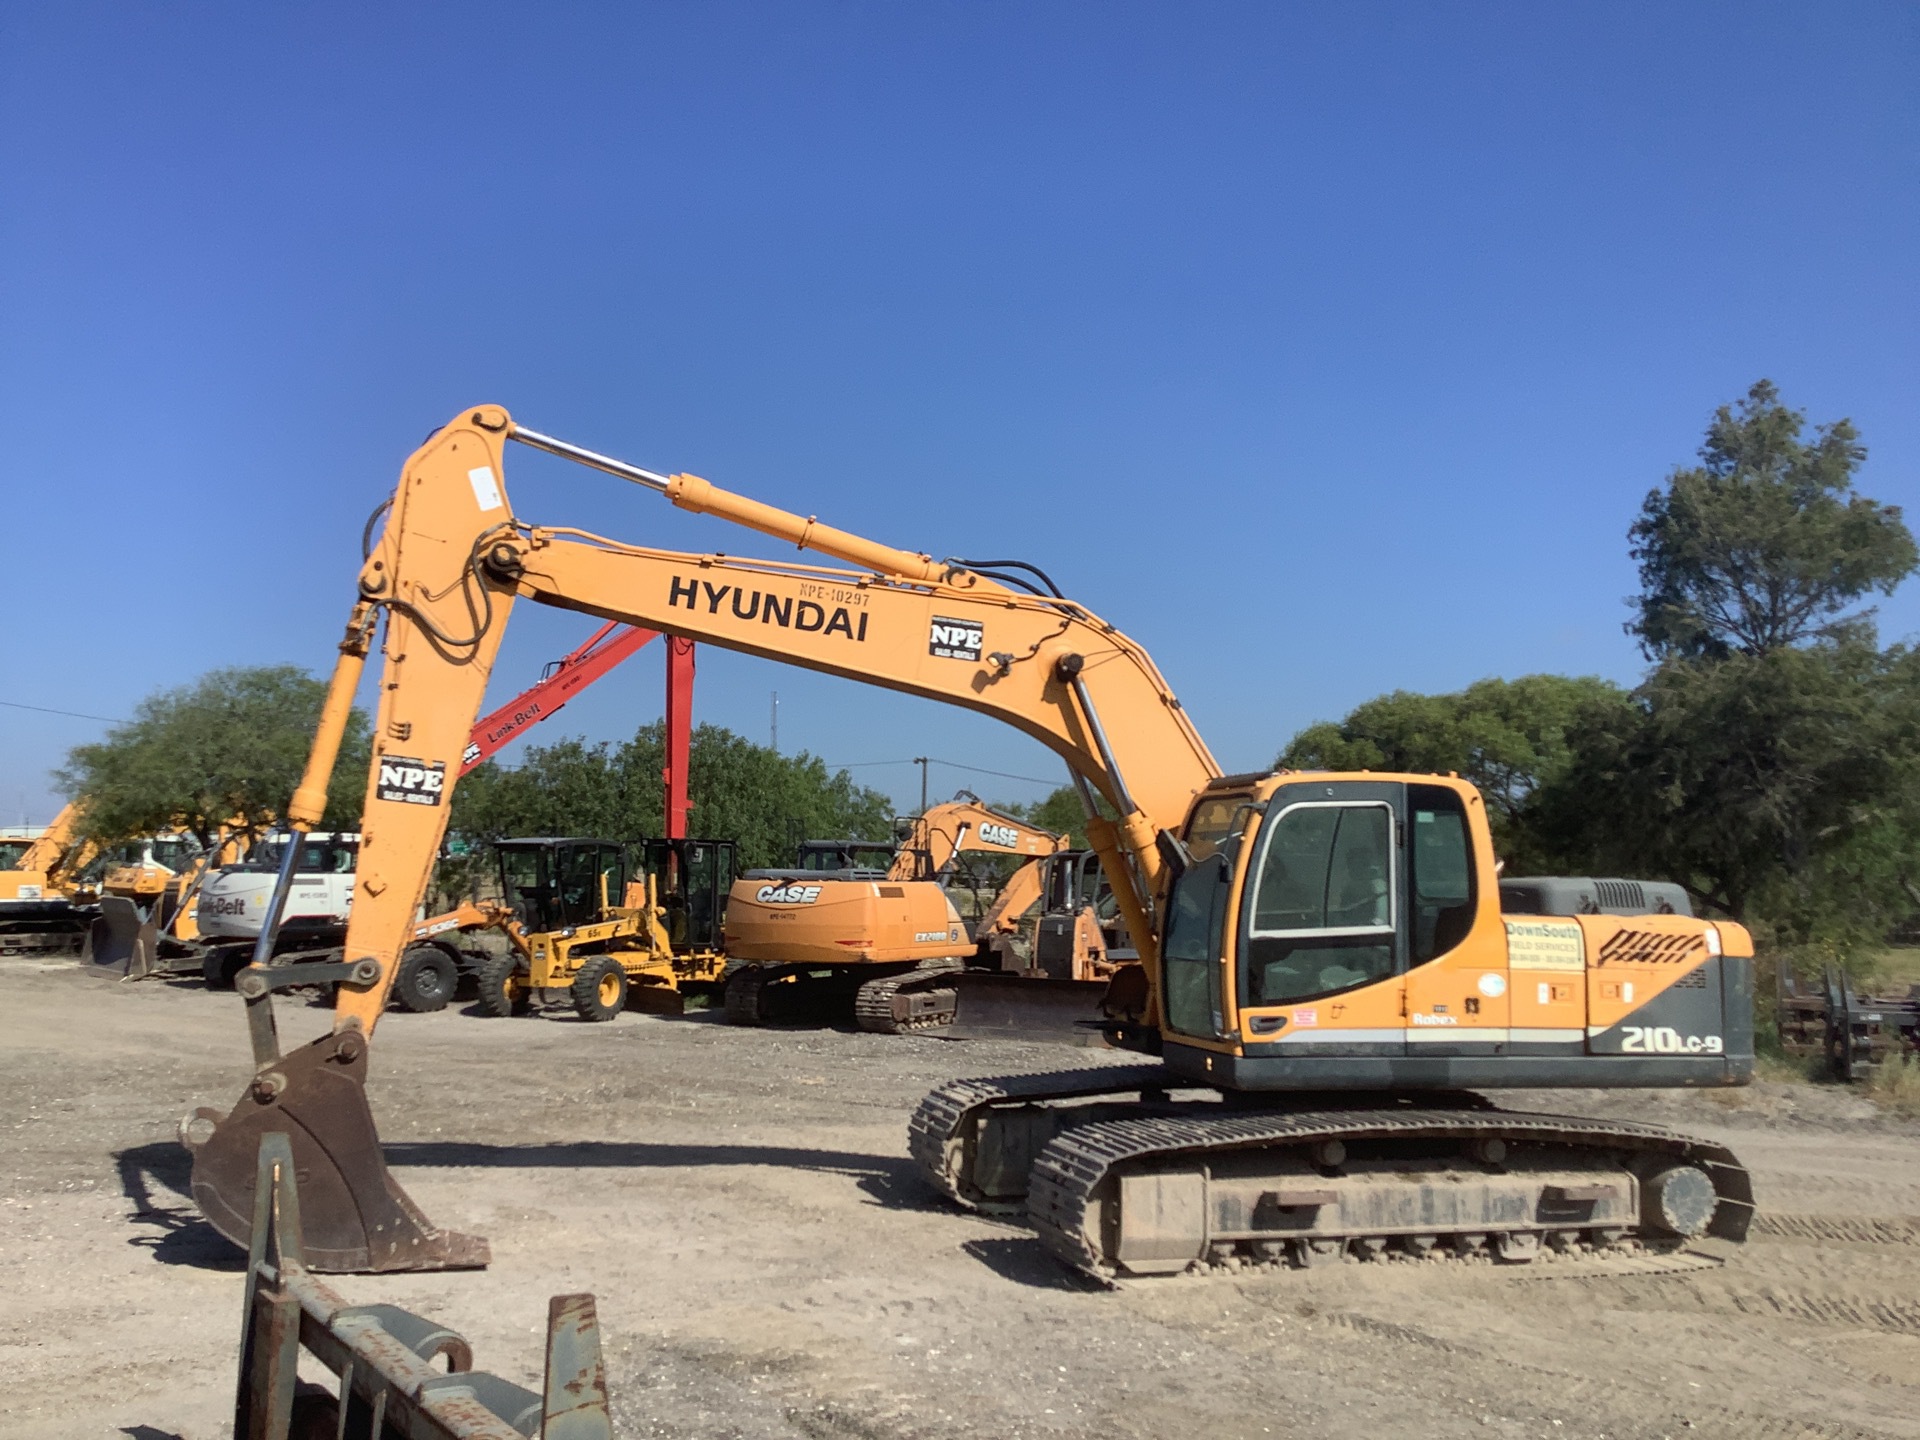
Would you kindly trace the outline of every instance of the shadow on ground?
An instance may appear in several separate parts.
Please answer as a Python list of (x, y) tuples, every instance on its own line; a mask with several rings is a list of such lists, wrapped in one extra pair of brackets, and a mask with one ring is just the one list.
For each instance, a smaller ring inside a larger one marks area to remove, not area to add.
[(510, 1145), (452, 1141), (390, 1143), (383, 1147), (390, 1165), (459, 1168), (696, 1168), (712, 1166), (763, 1166), (852, 1176), (861, 1190), (879, 1204), (898, 1209), (939, 1209), (938, 1203), (910, 1158), (781, 1146), (670, 1144), (596, 1141)]
[(988, 1239), (975, 1239), (964, 1242), (962, 1250), (1002, 1278), (1027, 1287), (1055, 1291), (1088, 1292), (1104, 1291), (1107, 1287), (1097, 1280), (1067, 1269), (1046, 1248), (1038, 1236), (1025, 1235)]
[[(846, 1175), (876, 1204), (896, 1210), (930, 1210), (943, 1208), (908, 1158), (793, 1147), (663, 1144), (600, 1141), (515, 1145), (438, 1141), (394, 1143), (382, 1147), (392, 1167), (487, 1168), (517, 1169), (678, 1168), (755, 1165)], [(132, 1203), (136, 1233), (127, 1243), (150, 1249), (159, 1262), (222, 1270), (244, 1269), (246, 1255), (200, 1218), (191, 1198), (191, 1156), (176, 1142), (158, 1142), (122, 1150), (115, 1155), (122, 1191)]]
[(236, 1272), (245, 1268), (246, 1254), (222, 1236), (198, 1214), (190, 1197), (191, 1156), (178, 1143), (160, 1142), (123, 1150), (115, 1155), (122, 1191), (133, 1204), (132, 1222), (137, 1229), (127, 1243), (150, 1250), (159, 1263)]

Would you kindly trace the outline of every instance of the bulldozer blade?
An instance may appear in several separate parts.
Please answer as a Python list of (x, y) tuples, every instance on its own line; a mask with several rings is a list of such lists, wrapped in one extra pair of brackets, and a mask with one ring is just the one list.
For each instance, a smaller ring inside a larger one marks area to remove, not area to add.
[(130, 899), (111, 895), (100, 898), (98, 912), (91, 922), (82, 949), (82, 963), (113, 970), (130, 978), (139, 978), (153, 972), (157, 963), (158, 941), (156, 927)]
[(484, 1268), (491, 1259), (486, 1239), (435, 1228), (388, 1172), (365, 1094), (367, 1043), (357, 1031), (343, 1031), (323, 1037), (259, 1070), (245, 1095), (223, 1119), (217, 1110), (200, 1108), (181, 1125), (181, 1140), (193, 1154), (191, 1191), (200, 1211), (219, 1233), (243, 1249), (250, 1246), (260, 1138), (273, 1132), (287, 1135), (299, 1180), (307, 1262), (318, 1273), (357, 1273)]
[(958, 996), (954, 1022), (936, 1033), (957, 1038), (1027, 1040), (1099, 1047), (1106, 1044), (1099, 1028), (1101, 999), (1107, 989), (1104, 981), (1072, 981), (970, 971), (952, 977)]

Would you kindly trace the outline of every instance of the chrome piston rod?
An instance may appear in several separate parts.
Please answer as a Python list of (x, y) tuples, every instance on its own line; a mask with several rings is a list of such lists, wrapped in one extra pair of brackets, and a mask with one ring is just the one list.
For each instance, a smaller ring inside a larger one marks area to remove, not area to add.
[(669, 481), (668, 477), (586, 449), (515, 424), (509, 432), (509, 438), (520, 443), (604, 472), (662, 493), (666, 491)]

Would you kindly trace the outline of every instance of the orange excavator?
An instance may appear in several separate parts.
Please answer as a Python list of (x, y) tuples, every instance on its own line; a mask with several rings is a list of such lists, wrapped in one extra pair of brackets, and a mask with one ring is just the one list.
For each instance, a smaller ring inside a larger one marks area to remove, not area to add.
[[(957, 975), (976, 953), (976, 936), (958, 912), (944, 882), (959, 856), (970, 853), (1028, 858), (1030, 866), (1066, 847), (1067, 839), (998, 812), (965, 791), (907, 823), (902, 842), (883, 875), (858, 870), (776, 869), (750, 871), (734, 884), (728, 902), (724, 945), (731, 963), (724, 1003), (731, 1024), (756, 1025), (800, 1016), (831, 1021), (851, 1017), (861, 1029), (885, 1034), (939, 1028), (952, 1022), (958, 1002)], [(1016, 894), (1026, 891), (1025, 866), (1010, 883)]]
[(28, 844), (10, 868), (0, 871), (0, 954), (77, 952), (83, 947), (93, 906), (99, 894), (83, 885), (82, 876), (99, 852), (96, 843), (79, 835), (81, 807), (69, 802), (39, 836)]
[[(966, 707), (1001, 719), (1057, 752), (1087, 801), (1087, 832), (1140, 961), (1117, 972), (1103, 1008), (1110, 1041), (1142, 1053), (1141, 1063), (949, 1084), (927, 1096), (909, 1123), (910, 1148), (930, 1183), (965, 1207), (1024, 1214), (1067, 1263), (1098, 1276), (1430, 1255), (1527, 1261), (1549, 1249), (1576, 1261), (1746, 1237), (1754, 1204), (1748, 1173), (1725, 1147), (1647, 1123), (1505, 1108), (1480, 1093), (1489, 1088), (1742, 1085), (1752, 1075), (1751, 939), (1739, 925), (1694, 918), (1659, 889), (1634, 882), (1501, 881), (1481, 795), (1451, 775), (1288, 772), (1223, 775), (1173, 692), (1141, 647), (1027, 566), (912, 554), (731, 493), (695, 476), (655, 474), (522, 427), (498, 406), (462, 411), (407, 460), (381, 540), (365, 561), (306, 776), (287, 811), (296, 829), (316, 824), (357, 683), (384, 616), (383, 668), (353, 914), (329, 1034), (283, 1054), (264, 965), (243, 984), (255, 1065), (238, 1103), (187, 1120), (194, 1199), (220, 1233), (246, 1240), (260, 1137), (284, 1131), (300, 1172), (310, 1265), (331, 1270), (432, 1269), (486, 1264), (486, 1241), (432, 1226), (386, 1171), (365, 1093), (371, 1043), (446, 823), (448, 794), (512, 607), (522, 599), (665, 629), (701, 641)], [(502, 485), (509, 440), (595, 468), (704, 513), (840, 560), (846, 568), (668, 551), (518, 519)]]

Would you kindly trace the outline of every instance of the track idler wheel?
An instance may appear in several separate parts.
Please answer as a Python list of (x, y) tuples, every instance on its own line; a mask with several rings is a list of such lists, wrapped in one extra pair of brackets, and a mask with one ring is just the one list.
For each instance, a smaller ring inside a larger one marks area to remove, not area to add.
[(1705, 1232), (1714, 1217), (1717, 1199), (1711, 1178), (1697, 1166), (1683, 1163), (1665, 1166), (1644, 1177), (1641, 1182), (1642, 1222), (1655, 1231), (1682, 1238), (1694, 1238)]
[(486, 1239), (434, 1228), (388, 1172), (365, 1094), (367, 1044), (358, 1031), (341, 1031), (315, 1041), (263, 1068), (229, 1114), (202, 1107), (182, 1123), (181, 1140), (193, 1154), (191, 1191), (198, 1208), (219, 1233), (244, 1250), (250, 1244), (260, 1138), (267, 1133), (284, 1133), (290, 1142), (299, 1183), (307, 1265), (320, 1273), (353, 1273), (484, 1268), (491, 1254)]

